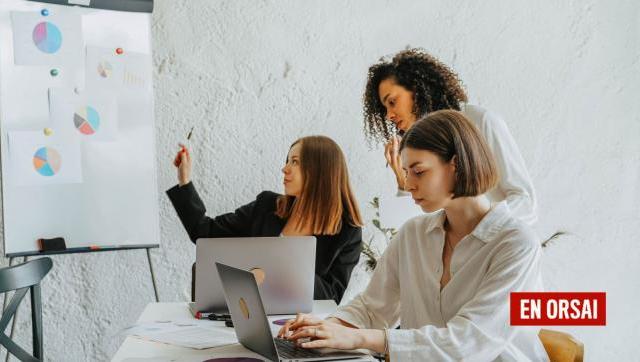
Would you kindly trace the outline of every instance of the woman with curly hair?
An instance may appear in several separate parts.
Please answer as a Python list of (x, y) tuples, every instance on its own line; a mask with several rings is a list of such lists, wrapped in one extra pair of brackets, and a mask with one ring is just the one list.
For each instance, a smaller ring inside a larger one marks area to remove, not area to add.
[(496, 158), (501, 181), (486, 194), (492, 202), (506, 200), (514, 216), (529, 224), (533, 224), (537, 221), (535, 195), (533, 186), (523, 159), (518, 148), (503, 119), (497, 115), (479, 106), (467, 104), (468, 99), (461, 82), (453, 71), (433, 56), (419, 49), (409, 49), (398, 53), (389, 61), (383, 60), (368, 69), (368, 80), (363, 98), (363, 109), (366, 133), (369, 141), (385, 142), (385, 158), (395, 175), (398, 186), (398, 196), (409, 196), (405, 189), (405, 174), (400, 165), (398, 148), (400, 140), (397, 134), (403, 135), (420, 117), (438, 110), (448, 109), (460, 111), (471, 120), (485, 138)]

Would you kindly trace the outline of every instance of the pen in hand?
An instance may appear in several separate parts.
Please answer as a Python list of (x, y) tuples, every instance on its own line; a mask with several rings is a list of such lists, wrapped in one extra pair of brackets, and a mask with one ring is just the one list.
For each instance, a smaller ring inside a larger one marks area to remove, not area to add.
[[(182, 153), (188, 152), (188, 151), (184, 145), (181, 145), (181, 149), (174, 160), (174, 166), (179, 167), (181, 163), (181, 157)], [(187, 141), (189, 141), (193, 133), (193, 131), (194, 127), (191, 127), (191, 128), (187, 135)]]

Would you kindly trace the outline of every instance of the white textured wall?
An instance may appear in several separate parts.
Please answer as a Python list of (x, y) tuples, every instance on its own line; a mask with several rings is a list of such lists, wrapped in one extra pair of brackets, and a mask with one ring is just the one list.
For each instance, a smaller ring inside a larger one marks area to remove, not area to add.
[[(587, 361), (630, 360), (638, 357), (634, 341), (640, 338), (640, 318), (636, 305), (640, 296), (638, 243), (640, 204), (640, 91), (640, 5), (635, 1), (520, 1), (468, 2), (458, 1), (288, 0), (157, 0), (153, 18), (156, 113), (162, 248), (153, 252), (162, 301), (186, 300), (194, 251), (163, 191), (176, 182), (171, 160), (178, 144), (192, 125), (196, 127), (192, 141), (195, 162), (194, 179), (211, 214), (221, 213), (251, 200), (262, 189), (280, 190), (280, 168), (289, 144), (299, 136), (322, 133), (334, 138), (347, 154), (353, 184), (368, 220), (372, 215), (365, 202), (394, 188), (393, 179), (384, 165), (381, 149), (368, 150), (362, 132), (361, 99), (367, 67), (381, 56), (412, 45), (426, 48), (458, 71), (474, 101), (504, 116), (526, 160), (538, 192), (541, 236), (559, 229), (572, 233), (545, 250), (544, 271), (548, 290), (608, 292), (608, 327), (594, 328), (566, 328), (585, 343)], [(43, 285), (46, 359), (58, 361), (109, 360), (123, 340), (118, 331), (134, 322), (146, 304), (153, 299), (144, 251), (54, 257), (56, 266)], [(22, 308), (17, 332), (21, 341), (29, 338), (28, 308)]]

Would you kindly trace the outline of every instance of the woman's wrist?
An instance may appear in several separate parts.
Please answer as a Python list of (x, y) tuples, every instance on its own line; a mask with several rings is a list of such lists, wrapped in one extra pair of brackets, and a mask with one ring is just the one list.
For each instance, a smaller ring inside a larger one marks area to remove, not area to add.
[(384, 330), (374, 329), (360, 329), (355, 331), (357, 332), (359, 339), (357, 345), (361, 348), (370, 350), (379, 353), (385, 353), (386, 340), (386, 336)]

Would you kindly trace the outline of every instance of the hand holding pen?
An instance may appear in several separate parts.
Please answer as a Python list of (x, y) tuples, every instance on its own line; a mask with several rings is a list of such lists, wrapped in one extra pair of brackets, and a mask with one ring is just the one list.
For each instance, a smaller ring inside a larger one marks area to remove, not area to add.
[[(188, 148), (183, 144), (179, 144), (180, 148), (174, 160), (174, 165), (178, 171), (178, 180), (180, 186), (184, 186), (190, 182), (190, 178), (192, 163), (191, 157)], [(187, 141), (189, 141), (192, 135), (193, 126), (187, 136)]]

